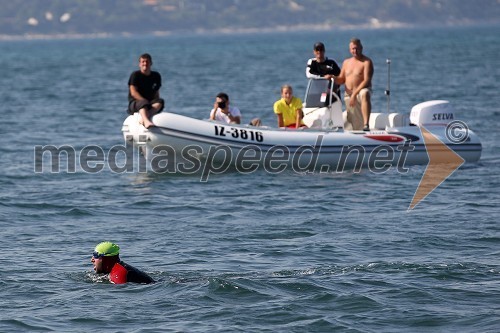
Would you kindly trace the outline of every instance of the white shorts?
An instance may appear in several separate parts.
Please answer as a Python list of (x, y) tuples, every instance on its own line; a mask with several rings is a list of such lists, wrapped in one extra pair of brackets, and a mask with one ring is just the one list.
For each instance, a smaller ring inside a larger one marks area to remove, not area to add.
[(364, 125), (364, 121), (361, 109), (361, 101), (365, 94), (369, 94), (371, 96), (372, 92), (371, 88), (362, 88), (356, 97), (357, 102), (354, 107), (349, 107), (349, 102), (351, 97), (346, 92), (344, 95), (344, 100), (346, 108), (347, 114), (347, 119), (343, 127), (347, 130), (363, 130)]

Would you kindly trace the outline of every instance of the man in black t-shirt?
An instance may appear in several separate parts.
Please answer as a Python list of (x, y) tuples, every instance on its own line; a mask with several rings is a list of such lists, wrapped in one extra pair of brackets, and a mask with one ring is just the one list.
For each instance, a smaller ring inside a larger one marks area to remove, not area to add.
[(150, 70), (153, 63), (151, 55), (145, 53), (140, 56), (139, 61), (139, 70), (135, 71), (131, 74), (128, 82), (129, 88), (129, 93), (128, 98), (129, 102), (128, 113), (132, 114), (138, 111), (141, 116), (141, 122), (144, 127), (147, 128), (154, 126), (150, 118), (155, 114), (161, 112), (164, 106), (164, 100), (160, 98), (159, 90), (162, 83), (161, 75), (158, 72)]
[[(339, 75), (341, 70), (337, 63), (332, 59), (327, 58), (325, 55), (325, 47), (322, 42), (318, 42), (314, 44), (313, 51), (315, 58), (308, 59), (306, 70), (306, 77), (316, 79), (321, 78), (325, 78), (329, 80), (334, 78)], [(336, 94), (340, 97), (340, 89), (339, 85), (335, 84), (333, 89)]]

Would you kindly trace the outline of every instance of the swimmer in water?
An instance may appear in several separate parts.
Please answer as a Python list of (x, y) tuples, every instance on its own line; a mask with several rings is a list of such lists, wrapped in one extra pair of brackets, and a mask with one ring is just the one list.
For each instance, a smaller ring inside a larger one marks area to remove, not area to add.
[(119, 257), (119, 246), (111, 242), (106, 241), (100, 243), (96, 246), (92, 255), (91, 261), (94, 267), (94, 271), (98, 274), (108, 274), (109, 280), (114, 284), (123, 284), (129, 282), (147, 284), (155, 282), (149, 275), (121, 261)]

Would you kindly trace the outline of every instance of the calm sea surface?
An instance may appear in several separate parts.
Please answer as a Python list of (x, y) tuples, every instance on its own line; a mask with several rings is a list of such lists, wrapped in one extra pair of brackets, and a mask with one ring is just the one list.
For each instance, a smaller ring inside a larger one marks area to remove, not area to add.
[[(0, 331), (127, 332), (500, 332), (500, 130), (500, 27), (476, 28), (322, 32), (65, 40), (0, 41), (0, 97), (2, 108), (0, 159)], [(413, 105), (429, 99), (450, 99), (458, 114), (482, 138), (483, 154), (479, 164), (462, 166), (413, 210), (407, 210), (426, 167), (412, 167), (406, 175), (390, 169), (387, 173), (300, 174), (292, 172), (212, 175), (205, 184), (197, 176), (165, 175), (150, 173), (113, 173), (108, 167), (98, 173), (74, 172), (34, 172), (34, 149), (35, 145), (73, 146), (77, 153), (87, 146), (98, 145), (105, 151), (123, 143), (121, 126), (125, 116), (128, 75), (137, 68), (137, 56), (145, 51), (153, 54), (154, 68), (162, 73), (167, 110), (197, 118), (207, 118), (216, 94), (224, 90), (242, 111), (246, 121), (258, 115), (268, 126), (276, 123), (271, 104), (279, 98), (279, 87), (286, 82), (294, 86), (296, 95), (303, 97), (306, 85), (304, 67), (315, 41), (325, 41), (328, 55), (340, 62), (348, 56), (348, 43), (351, 36), (359, 36), (375, 65), (373, 110), (386, 111), (387, 58), (391, 59), (391, 111), (408, 112)], [(149, 273), (159, 282), (152, 285), (112, 285), (94, 276), (89, 257), (96, 243), (109, 239), (121, 245), (121, 259)]]

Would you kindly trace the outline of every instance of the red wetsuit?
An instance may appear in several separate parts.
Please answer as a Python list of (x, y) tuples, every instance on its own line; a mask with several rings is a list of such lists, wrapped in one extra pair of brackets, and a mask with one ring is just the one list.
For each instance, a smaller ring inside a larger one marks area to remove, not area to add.
[(154, 281), (150, 276), (143, 272), (137, 269), (132, 266), (127, 264), (121, 261), (114, 265), (109, 275), (109, 279), (112, 283), (117, 284), (123, 284), (129, 282), (149, 284), (147, 283), (153, 283)]

